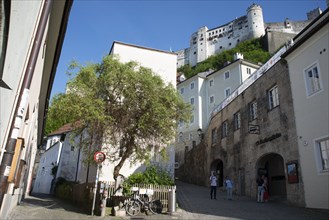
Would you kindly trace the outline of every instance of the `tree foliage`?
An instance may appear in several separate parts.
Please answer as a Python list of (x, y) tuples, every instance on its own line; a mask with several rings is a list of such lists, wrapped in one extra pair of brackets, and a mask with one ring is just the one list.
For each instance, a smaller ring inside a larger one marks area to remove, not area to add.
[(262, 48), (262, 38), (257, 38), (255, 39), (247, 40), (240, 43), (234, 48), (230, 49), (231, 50), (226, 50), (218, 54), (211, 56), (203, 62), (198, 63), (194, 68), (189, 65), (185, 65), (179, 68), (178, 72), (184, 73), (187, 78), (189, 78), (201, 72), (207, 71), (211, 69), (216, 70), (220, 69), (224, 67), (225, 62), (229, 61), (232, 62), (233, 60), (233, 55), (238, 52), (243, 54), (245, 59), (255, 63), (259, 62), (264, 63), (270, 58), (270, 54)]
[[(150, 150), (156, 147), (161, 149), (173, 140), (178, 120), (188, 121), (191, 113), (191, 107), (183, 101), (177, 92), (174, 86), (170, 84), (165, 84), (163, 80), (149, 69), (141, 66), (134, 62), (122, 64), (115, 57), (109, 56), (105, 56), (101, 63), (82, 66), (74, 62), (72, 67), (75, 73), (68, 84), (69, 93), (55, 96), (49, 109), (47, 121), (47, 131), (65, 123), (76, 123), (74, 129), (80, 132), (87, 130), (89, 141), (85, 141), (85, 148), (91, 149), (91, 146), (102, 146), (102, 149), (113, 162), (117, 162), (114, 172), (114, 179), (118, 176), (120, 170), (124, 163), (129, 157), (131, 161), (144, 161), (150, 158)], [(94, 153), (89, 150), (89, 154)]]

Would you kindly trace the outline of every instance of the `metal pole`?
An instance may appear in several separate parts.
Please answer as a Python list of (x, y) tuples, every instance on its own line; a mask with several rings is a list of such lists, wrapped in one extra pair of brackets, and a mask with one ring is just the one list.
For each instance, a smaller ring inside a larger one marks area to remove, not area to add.
[(99, 168), (100, 166), (98, 162), (97, 164), (96, 178), (95, 182), (94, 193), (93, 202), (91, 215), (93, 216), (94, 214), (94, 212), (96, 197), (98, 182), (99, 172)]
[(24, 79), (18, 98), (18, 105), (16, 106), (13, 120), (11, 122), (11, 126), (8, 139), (0, 168), (0, 204), (2, 205), (4, 194), (6, 194), (8, 187), (8, 177), (10, 172), (14, 151), (16, 143), (19, 133), (21, 127), (23, 123), (23, 119), (24, 115), (29, 99), (30, 86), (32, 81), (33, 76), (43, 37), (52, 5), (52, 0), (45, 0), (40, 18), (30, 54), (27, 66), (24, 75)]

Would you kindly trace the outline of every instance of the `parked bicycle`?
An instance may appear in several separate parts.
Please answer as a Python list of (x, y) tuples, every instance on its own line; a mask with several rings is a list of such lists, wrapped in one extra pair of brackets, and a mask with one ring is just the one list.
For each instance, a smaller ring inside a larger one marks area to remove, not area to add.
[(150, 198), (153, 194), (153, 190), (149, 189), (140, 189), (137, 187), (132, 187), (133, 196), (129, 199), (125, 205), (125, 209), (128, 215), (133, 216), (134, 216), (140, 213), (141, 212), (145, 212), (148, 216), (149, 212), (149, 211), (153, 214), (157, 214), (162, 212), (162, 204), (160, 200), (158, 199), (154, 199), (150, 200)]

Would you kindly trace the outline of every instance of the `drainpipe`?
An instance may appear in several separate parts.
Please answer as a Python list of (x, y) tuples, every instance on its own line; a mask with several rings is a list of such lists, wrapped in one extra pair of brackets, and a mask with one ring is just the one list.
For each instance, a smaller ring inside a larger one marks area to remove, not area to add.
[(10, 171), (15, 148), (16, 143), (20, 129), (23, 123), (23, 118), (29, 99), (29, 92), (34, 72), (35, 67), (39, 53), (43, 37), (52, 5), (52, 0), (44, 0), (42, 11), (34, 40), (27, 65), (24, 75), (24, 80), (18, 97), (18, 101), (19, 105), (16, 105), (14, 117), (11, 122), (11, 126), (8, 139), (0, 168), (0, 205), (2, 205), (4, 194), (6, 194), (8, 187), (8, 178)]

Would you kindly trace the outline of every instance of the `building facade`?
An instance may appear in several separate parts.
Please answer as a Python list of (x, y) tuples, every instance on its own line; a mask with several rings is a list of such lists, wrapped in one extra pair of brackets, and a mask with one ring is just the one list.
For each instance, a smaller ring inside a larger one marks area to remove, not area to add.
[(247, 79), (261, 66), (258, 65), (243, 59), (243, 55), (239, 54), (235, 54), (235, 60), (231, 63), (227, 63), (227, 65), (220, 69), (215, 71), (211, 70), (207, 72), (200, 73), (188, 79), (180, 81), (177, 85), (177, 90), (186, 102), (192, 104), (192, 116), (191, 121), (187, 124), (180, 122), (177, 131), (178, 136), (176, 142), (176, 154), (175, 158), (177, 167), (184, 163), (184, 157), (185, 151), (189, 150), (195, 146), (200, 142), (202, 129), (203, 130), (207, 128), (213, 110), (225, 99), (229, 96)]
[(0, 152), (1, 169), (0, 177), (1, 185), (0, 190), (1, 202), (0, 218), (5, 219), (10, 210), (19, 203), (24, 196), (29, 194), (32, 183), (32, 173), (37, 147), (42, 144), (45, 112), (53, 81), (63, 42), (72, 1), (0, 1), (1, 42), (0, 101)]
[(305, 206), (311, 208), (320, 208), (329, 209), (329, 117), (329, 95), (329, 80), (328, 75), (329, 71), (328, 64), (329, 57), (328, 53), (329, 45), (329, 13), (327, 8), (323, 16), (316, 18), (310, 27), (296, 36), (294, 46), (285, 53), (284, 57), (288, 64), (293, 98), (294, 112), (300, 159), (300, 166), (302, 170), (305, 194)]
[(235, 194), (240, 195), (246, 195), (256, 199), (257, 190), (256, 179), (258, 175), (264, 174), (268, 177), (270, 198), (274, 200), (278, 199), (285, 200), (294, 205), (305, 207), (327, 209), (329, 200), (328, 195), (329, 182), (328, 161), (329, 156), (328, 143), (329, 130), (328, 125), (329, 100), (328, 85), (328, 29), (328, 8), (293, 39), (295, 44), (284, 49), (273, 66), (262, 72), (263, 66), (253, 75), (263, 72), (252, 83), (245, 82), (238, 89), (238, 93), (224, 105), (219, 106), (214, 112), (206, 131), (204, 140), (194, 148), (186, 152), (184, 165), (176, 171), (178, 178), (193, 183), (207, 186), (211, 170), (218, 174), (219, 184), (221, 188), (224, 176), (230, 176), (235, 183)]

